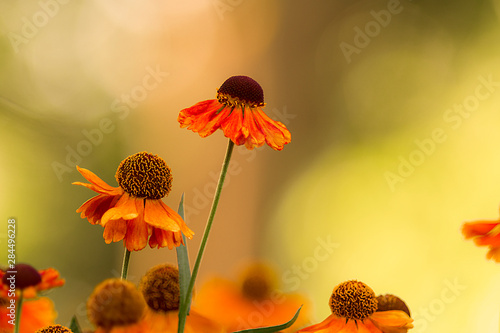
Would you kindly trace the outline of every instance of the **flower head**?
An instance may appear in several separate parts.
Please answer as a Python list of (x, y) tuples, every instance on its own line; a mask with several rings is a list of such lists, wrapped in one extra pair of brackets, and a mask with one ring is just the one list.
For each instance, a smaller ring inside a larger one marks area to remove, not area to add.
[(223, 324), (227, 331), (231, 332), (235, 331), (283, 324), (292, 318), (298, 309), (303, 305), (302, 309), (296, 322), (282, 332), (295, 332), (299, 328), (304, 326), (309, 320), (309, 313), (310, 305), (308, 300), (299, 294), (283, 293), (279, 291), (279, 280), (275, 270), (268, 264), (261, 262), (253, 262), (243, 267), (238, 280), (234, 281), (217, 277), (210, 280), (203, 285), (194, 301), (200, 313)]
[[(160, 264), (150, 269), (142, 278), (139, 285), (139, 290), (141, 291), (148, 306), (146, 311), (145, 320), (149, 325), (150, 332), (155, 333), (172, 333), (177, 332), (179, 309), (180, 292), (179, 277), (179, 271), (176, 266), (168, 264)], [(191, 311), (187, 317), (184, 333), (196, 333), (200, 332), (211, 333), (221, 333), (225, 332), (221, 325), (199, 314), (195, 308), (191, 307)]]
[(61, 325), (51, 325), (49, 326), (48, 326), (36, 331), (35, 333), (73, 333), (70, 329)]
[(489, 250), (487, 254), (487, 258), (495, 260), (498, 263), (500, 263), (500, 221), (478, 221), (474, 222), (465, 223), (462, 227), (462, 232), (466, 239), (473, 239), (477, 246), (488, 246)]
[(362, 282), (352, 280), (340, 284), (334, 288), (329, 302), (332, 314), (321, 323), (307, 327), (298, 332), (339, 333), (344, 332), (399, 333), (406, 333), (408, 329), (413, 327), (411, 318), (404, 311), (391, 309), (383, 311), (378, 311), (378, 301), (372, 289)]
[(98, 331), (109, 332), (113, 332), (114, 329), (117, 332), (147, 332), (146, 328), (146, 324), (143, 319), (146, 307), (146, 305), (141, 293), (137, 289), (133, 283), (125, 280), (115, 278), (106, 280), (100, 283), (94, 290), (87, 302), (87, 311), (89, 320), (98, 328)]
[(282, 150), (285, 144), (291, 143), (291, 134), (282, 122), (271, 120), (261, 109), (265, 106), (263, 90), (257, 82), (248, 76), (232, 76), (224, 82), (217, 92), (216, 99), (202, 101), (189, 108), (184, 109), (179, 113), (178, 120), (182, 128), (186, 127), (204, 137), (210, 135), (220, 128), (226, 137), (230, 138), (236, 145), (244, 145), (249, 149), (262, 146), (265, 142), (274, 150)]
[(129, 251), (137, 251), (143, 249), (149, 241), (150, 247), (166, 247), (170, 249), (183, 243), (182, 232), (187, 238), (192, 239), (193, 233), (187, 226), (179, 214), (165, 204), (160, 200), (170, 192), (172, 184), (171, 170), (162, 158), (149, 153), (141, 152), (128, 157), (119, 165), (115, 177), (120, 187), (110, 186), (89, 170), (77, 167), (78, 171), (91, 183), (76, 182), (72, 184), (84, 186), (98, 193), (98, 195), (88, 200), (77, 209), (82, 218), (87, 218), (91, 224), (98, 224), (104, 227), (103, 236), (107, 244), (124, 240), (124, 244)]
[[(0, 270), (0, 278), (2, 282), (0, 285), (0, 297), (9, 298), (9, 289), (16, 289), (16, 296), (22, 289), (24, 299), (34, 298), (42, 291), (50, 289), (64, 285), (65, 281), (64, 279), (60, 278), (58, 271), (53, 268), (38, 271), (28, 264), (20, 263), (6, 271)], [(11, 288), (11, 284), (14, 284), (15, 288)]]
[[(35, 299), (27, 299), (23, 301), (22, 308), (22, 316), (20, 324), (20, 333), (32, 333), (39, 329), (53, 324), (57, 316), (57, 313), (54, 307), (54, 303), (48, 297), (40, 297)], [(0, 296), (0, 333), (14, 333), (14, 325), (8, 322), (11, 320), (11, 311), (8, 307), (15, 303), (12, 302), (12, 298), (5, 298)]]

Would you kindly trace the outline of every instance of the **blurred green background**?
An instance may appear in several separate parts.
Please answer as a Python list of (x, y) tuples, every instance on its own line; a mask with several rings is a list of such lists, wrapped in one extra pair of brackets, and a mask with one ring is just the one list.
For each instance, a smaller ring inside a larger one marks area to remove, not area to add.
[[(138, 151), (148, 151), (162, 156), (173, 170), (174, 188), (165, 202), (174, 209), (185, 192), (187, 221), (196, 234), (188, 247), (193, 258), (198, 247), (227, 141), (220, 131), (205, 139), (177, 125), (177, 112), (202, 100), (215, 98), (216, 89), (231, 75), (249, 75), (260, 83), (265, 91), (267, 115), (286, 124), (292, 133), (292, 142), (279, 153), (266, 146), (251, 152), (238, 146), (201, 270), (200, 281), (213, 274), (231, 276), (243, 259), (264, 257), (280, 267), (283, 290), (305, 293), (314, 301), (314, 321), (321, 321), (329, 314), (328, 299), (335, 284), (355, 278), (368, 284), (378, 293), (393, 293), (405, 299), (412, 311), (416, 332), (498, 332), (500, 309), (500, 265), (485, 259), (486, 250), (464, 240), (459, 229), (464, 221), (497, 219), (500, 202), (500, 43), (500, 1), (267, 1), (261, 0), (119, 1), (44, 0), (0, 3), (0, 138), (0, 173), (1, 219), (17, 219), (17, 261), (30, 263), (39, 269), (55, 266), (67, 281), (65, 286), (48, 294), (56, 302), (60, 324), (66, 324), (75, 312), (86, 327), (84, 302), (97, 282), (120, 273), (123, 243), (105, 245), (101, 228), (81, 219), (74, 211), (94, 193), (70, 183), (84, 180), (75, 170), (75, 163), (91, 170), (115, 187), (114, 173), (121, 160)], [(135, 282), (153, 264), (175, 260), (175, 251), (146, 249), (132, 255), (129, 276)], [(0, 262), (7, 261), (7, 246), (3, 245)], [(1, 243), (6, 245), (6, 226), (0, 233)]]

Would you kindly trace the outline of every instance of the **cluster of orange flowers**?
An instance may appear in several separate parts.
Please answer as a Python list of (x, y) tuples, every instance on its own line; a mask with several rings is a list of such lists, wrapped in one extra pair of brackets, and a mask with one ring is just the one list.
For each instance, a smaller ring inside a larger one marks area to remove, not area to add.
[[(309, 301), (301, 295), (280, 293), (268, 265), (256, 264), (249, 267), (239, 283), (221, 279), (210, 280), (198, 293), (186, 321), (185, 332), (232, 332), (238, 330), (275, 326), (282, 332), (307, 332), (340, 333), (344, 332), (405, 333), (413, 327), (409, 309), (403, 301), (393, 295), (377, 295), (366, 284), (353, 280), (342, 283), (334, 288), (329, 301), (331, 315), (320, 323), (311, 325)], [(98, 193), (76, 210), (93, 225), (103, 226), (103, 236), (106, 243), (122, 241), (127, 251), (140, 251), (148, 245), (152, 248), (179, 247), (194, 235), (181, 216), (162, 201), (170, 192), (172, 184), (171, 170), (163, 159), (151, 153), (141, 152), (124, 159), (116, 171), (117, 187), (111, 186), (87, 169), (76, 167), (88, 183), (74, 182)], [(177, 266), (164, 264), (151, 268), (137, 286), (123, 279), (109, 279), (98, 285), (87, 301), (88, 318), (97, 332), (107, 333), (130, 332), (177, 332), (180, 298), (179, 270)], [(178, 118), (181, 127), (186, 127), (204, 138), (220, 128), (233, 144), (252, 149), (266, 143), (275, 150), (280, 150), (291, 141), (291, 135), (285, 125), (266, 116), (262, 109), (265, 104), (262, 88), (257, 82), (247, 76), (233, 76), (218, 89), (216, 99), (203, 101), (181, 111)], [(14, 298), (25, 299), (19, 332), (72, 332), (69, 328), (54, 324), (56, 313), (50, 299), (39, 296), (40, 291), (64, 285), (64, 281), (54, 269), (37, 271), (30, 266), (17, 265), (19, 272), (15, 279), (28, 281), (18, 287)], [(464, 224), (463, 233), (468, 238), (474, 238), (477, 244), (490, 246), (488, 257), (500, 262), (500, 222), (481, 222)], [(8, 287), (5, 278), (7, 273), (0, 271), (3, 283), (0, 289), (0, 333), (13, 332), (14, 328), (8, 321), (9, 303)], [(303, 307), (299, 315), (296, 310)]]

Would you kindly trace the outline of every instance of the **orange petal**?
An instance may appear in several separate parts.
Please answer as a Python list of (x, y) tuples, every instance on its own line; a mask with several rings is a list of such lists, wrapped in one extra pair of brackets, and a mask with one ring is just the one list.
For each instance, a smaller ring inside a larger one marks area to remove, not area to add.
[(198, 132), (200, 136), (205, 137), (211, 134), (220, 127), (220, 123), (227, 114), (222, 110), (226, 107), (220, 103), (215, 99), (213, 100), (208, 100), (200, 102), (189, 108), (183, 109), (179, 114), (178, 118), (181, 128), (186, 127), (194, 132)]
[(500, 234), (498, 234), (494, 236), (487, 235), (481, 236), (474, 238), (474, 243), (475, 241), (476, 245), (481, 246), (488, 245), (494, 247), (500, 247)]
[[(144, 221), (144, 210), (141, 199), (141, 204), (137, 204), (138, 217), (134, 219), (127, 221), (127, 230), (125, 238), (125, 245), (129, 251), (138, 251), (143, 249), (147, 244), (149, 235), (152, 233), (153, 228)], [(136, 201), (139, 202), (139, 200)]]
[(240, 107), (236, 107), (232, 109), (231, 114), (226, 118), (225, 118), (221, 124), (221, 128), (223, 131), (225, 136), (232, 140), (236, 145), (240, 145), (244, 144), (249, 134), (248, 130), (243, 125), (243, 111)]
[(136, 218), (138, 215), (137, 204), (141, 204), (144, 199), (140, 199), (129, 196), (127, 193), (123, 193), (123, 194), (118, 201), (114, 207), (106, 211), (103, 215), (101, 219), (101, 225), (104, 227), (109, 220), (114, 220), (121, 219), (128, 220)]
[(188, 239), (192, 239), (194, 232), (188, 228), (181, 216), (176, 212), (160, 200), (160, 203), (171, 219), (175, 220), (180, 228), (182, 232)]
[(105, 212), (113, 207), (121, 196), (112, 196), (105, 194), (100, 194), (88, 200), (77, 209), (76, 212), (81, 212), (81, 218), (87, 218), (91, 224), (95, 224), (99, 222)]
[(392, 310), (388, 311), (378, 311), (372, 314), (369, 318), (375, 326), (385, 333), (406, 333), (408, 329), (413, 328), (412, 320), (405, 312), (398, 310)]
[(270, 118), (260, 109), (252, 109), (254, 118), (256, 123), (264, 134), (266, 138), (266, 143), (272, 148), (276, 150), (282, 150), (285, 144), (291, 143), (291, 134), (288, 130), (285, 125), (278, 121), (275, 121)]
[(318, 324), (313, 325), (300, 330), (298, 332), (307, 332), (328, 333), (333, 333), (344, 332), (343, 328), (346, 328), (346, 319), (337, 317), (333, 315), (328, 316), (325, 320)]
[(252, 108), (245, 111), (243, 122), (244, 126), (248, 129), (249, 134), (246, 140), (245, 145), (250, 150), (256, 147), (262, 146), (266, 141), (266, 137), (260, 128), (256, 123), (254, 118)]
[(118, 220), (112, 220), (108, 222), (104, 228), (103, 236), (105, 240), (106, 244), (110, 244), (112, 242), (116, 242), (120, 241), (125, 237), (127, 229), (127, 223), (125, 220), (121, 219), (116, 219)]
[(462, 232), (466, 239), (471, 238), (473, 238), (472, 237), (484, 235), (488, 233), (498, 225), (500, 224), (499, 222), (483, 221), (476, 221), (478, 222), (473, 222), (465, 223), (462, 227)]
[(96, 192), (106, 194), (112, 195), (116, 195), (120, 193), (121, 189), (120, 187), (113, 187), (109, 185), (92, 172), (86, 169), (77, 166), (77, 170), (92, 184), (90, 184), (79, 182), (75, 182), (71, 184), (84, 186)]
[(500, 247), (491, 247), (488, 253), (487, 254), (487, 259), (493, 259), (498, 263), (500, 263)]
[(179, 220), (183, 220), (179, 215), (177, 219), (171, 218), (167, 211), (164, 208), (160, 199), (156, 200), (149, 199), (145, 199), (144, 220), (150, 225), (156, 228), (172, 231), (180, 231)]

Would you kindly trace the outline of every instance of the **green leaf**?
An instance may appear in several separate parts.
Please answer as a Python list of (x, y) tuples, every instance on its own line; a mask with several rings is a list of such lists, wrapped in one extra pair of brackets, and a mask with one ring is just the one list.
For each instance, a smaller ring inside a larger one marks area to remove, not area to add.
[(243, 330), (232, 333), (241, 333), (245, 332), (252, 333), (267, 333), (278, 332), (291, 326), (292, 326), (298, 317), (302, 306), (297, 310), (297, 311), (294, 316), (291, 320), (283, 324), (274, 326), (265, 327), (253, 329)]
[(69, 327), (72, 332), (75, 333), (81, 333), (82, 331), (77, 319), (75, 315), (74, 315), (71, 320), (70, 327)]
[[(177, 255), (177, 259), (179, 271), (180, 294), (179, 315), (179, 323), (183, 325), (185, 322), (185, 318), (180, 319), (183, 313), (189, 314), (190, 309), (191, 299), (187, 297), (187, 292), (191, 277), (190, 265), (189, 260), (188, 254), (186, 246), (182, 244), (176, 248)], [(184, 194), (182, 194), (181, 200), (179, 204), (178, 212), (180, 216), (184, 219)], [(185, 244), (187, 244), (184, 234), (181, 235)]]

